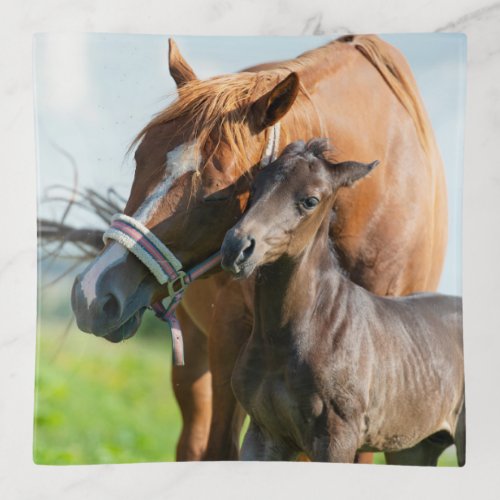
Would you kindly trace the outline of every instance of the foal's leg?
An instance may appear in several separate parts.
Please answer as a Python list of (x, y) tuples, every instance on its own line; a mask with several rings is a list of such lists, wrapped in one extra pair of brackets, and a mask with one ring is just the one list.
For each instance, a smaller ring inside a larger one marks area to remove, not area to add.
[(356, 452), (359, 446), (359, 433), (357, 429), (337, 416), (334, 416), (329, 426), (331, 431), (327, 434), (320, 437), (315, 438), (313, 443), (311, 457), (313, 461), (318, 462), (354, 463), (356, 456)]
[(287, 461), (295, 459), (297, 455), (296, 451), (283, 444), (269, 438), (261, 431), (260, 427), (251, 420), (248, 431), (245, 436), (241, 450), (240, 460), (247, 461)]
[(440, 433), (434, 436), (430, 436), (411, 448), (396, 452), (385, 452), (386, 463), (392, 465), (406, 465), (429, 466), (437, 466), (438, 459), (445, 449), (452, 444), (451, 436), (449, 439), (441, 438)]
[(463, 403), (462, 409), (458, 420), (457, 427), (455, 434), (455, 442), (457, 453), (457, 458), (458, 464), (461, 468), (465, 463), (466, 458), (465, 455), (466, 439), (465, 420), (465, 403)]
[(184, 340), (186, 365), (180, 367), (172, 366), (172, 380), (174, 392), (180, 408), (183, 422), (182, 431), (177, 445), (176, 456), (177, 461), (201, 460), (207, 446), (211, 415), (212, 392), (211, 387), (211, 376), (208, 366), (208, 359), (207, 338), (196, 326), (180, 304), (177, 309), (176, 314), (181, 324)]
[(443, 450), (441, 449), (437, 449), (428, 443), (424, 441), (411, 448), (397, 452), (385, 452), (386, 463), (390, 465), (405, 465), (428, 466), (436, 466), (439, 457)]

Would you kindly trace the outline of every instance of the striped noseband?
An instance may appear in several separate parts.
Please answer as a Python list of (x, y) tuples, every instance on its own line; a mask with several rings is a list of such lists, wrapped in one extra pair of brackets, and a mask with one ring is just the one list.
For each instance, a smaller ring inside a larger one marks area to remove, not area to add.
[[(180, 366), (185, 365), (183, 341), (181, 329), (175, 314), (175, 310), (189, 284), (202, 275), (219, 264), (221, 259), (220, 251), (218, 251), (199, 264), (188, 270), (184, 270), (181, 262), (155, 234), (138, 220), (124, 214), (117, 214), (112, 217), (112, 225), (104, 232), (103, 239), (105, 243), (109, 240), (114, 240), (136, 256), (150, 271), (161, 285), (167, 285), (168, 295), (162, 300), (150, 306), (158, 318), (167, 323), (171, 333), (173, 361), (175, 365)], [(270, 127), (266, 149), (258, 167), (263, 168), (276, 159), (279, 146), (280, 126), (279, 122)]]

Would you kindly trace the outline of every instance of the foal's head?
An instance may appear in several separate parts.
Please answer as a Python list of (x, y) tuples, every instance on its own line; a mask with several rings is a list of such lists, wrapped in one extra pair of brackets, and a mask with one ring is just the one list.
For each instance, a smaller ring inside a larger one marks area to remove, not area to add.
[(300, 140), (287, 146), (279, 158), (260, 173), (254, 182), (250, 208), (239, 222), (226, 234), (222, 247), (222, 267), (240, 277), (248, 277), (256, 267), (273, 262), (284, 255), (294, 257), (300, 254), (315, 235), (324, 219), (328, 216), (339, 188), (350, 186), (366, 175), (377, 165), (378, 161), (367, 163), (348, 161), (336, 163), (333, 158), (333, 154), (326, 139), (313, 139), (306, 144)]

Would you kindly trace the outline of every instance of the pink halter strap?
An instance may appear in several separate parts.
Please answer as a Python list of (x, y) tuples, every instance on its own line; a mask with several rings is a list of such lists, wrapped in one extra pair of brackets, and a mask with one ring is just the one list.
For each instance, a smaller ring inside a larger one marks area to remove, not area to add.
[[(175, 315), (175, 309), (180, 301), (187, 286), (194, 280), (220, 263), (220, 250), (188, 271), (184, 271), (182, 264), (161, 240), (138, 220), (124, 214), (115, 214), (112, 219), (112, 223), (103, 236), (104, 243), (110, 239), (117, 241), (137, 257), (151, 272), (156, 278), (160, 284), (168, 286), (168, 295), (164, 300), (151, 305), (150, 308), (155, 312), (156, 316), (166, 322), (171, 332), (173, 360), (176, 365), (181, 366), (185, 364), (182, 334), (179, 323)], [(276, 159), (280, 143), (280, 123), (278, 122), (269, 128), (266, 148), (259, 167), (263, 168)]]
[(164, 299), (150, 306), (158, 318), (166, 322), (171, 332), (173, 361), (178, 366), (185, 365), (183, 339), (179, 323), (175, 315), (175, 310), (182, 297), (183, 293), (191, 282), (219, 264), (221, 257), (219, 251), (188, 271), (184, 271), (181, 263), (169, 249), (146, 227), (139, 221), (129, 216), (122, 214), (116, 214), (112, 219), (112, 224), (104, 234), (103, 239), (105, 243), (111, 238), (122, 245), (137, 257), (151, 272), (162, 285), (166, 284), (168, 288), (168, 295)]

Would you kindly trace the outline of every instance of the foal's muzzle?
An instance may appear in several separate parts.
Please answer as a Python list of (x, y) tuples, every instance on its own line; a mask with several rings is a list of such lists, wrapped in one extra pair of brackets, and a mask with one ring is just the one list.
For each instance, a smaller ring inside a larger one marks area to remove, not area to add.
[(223, 269), (236, 275), (241, 275), (244, 270), (248, 267), (249, 260), (253, 254), (255, 249), (255, 239), (249, 235), (240, 235), (238, 231), (232, 228), (226, 235), (221, 248), (222, 260), (221, 264)]

